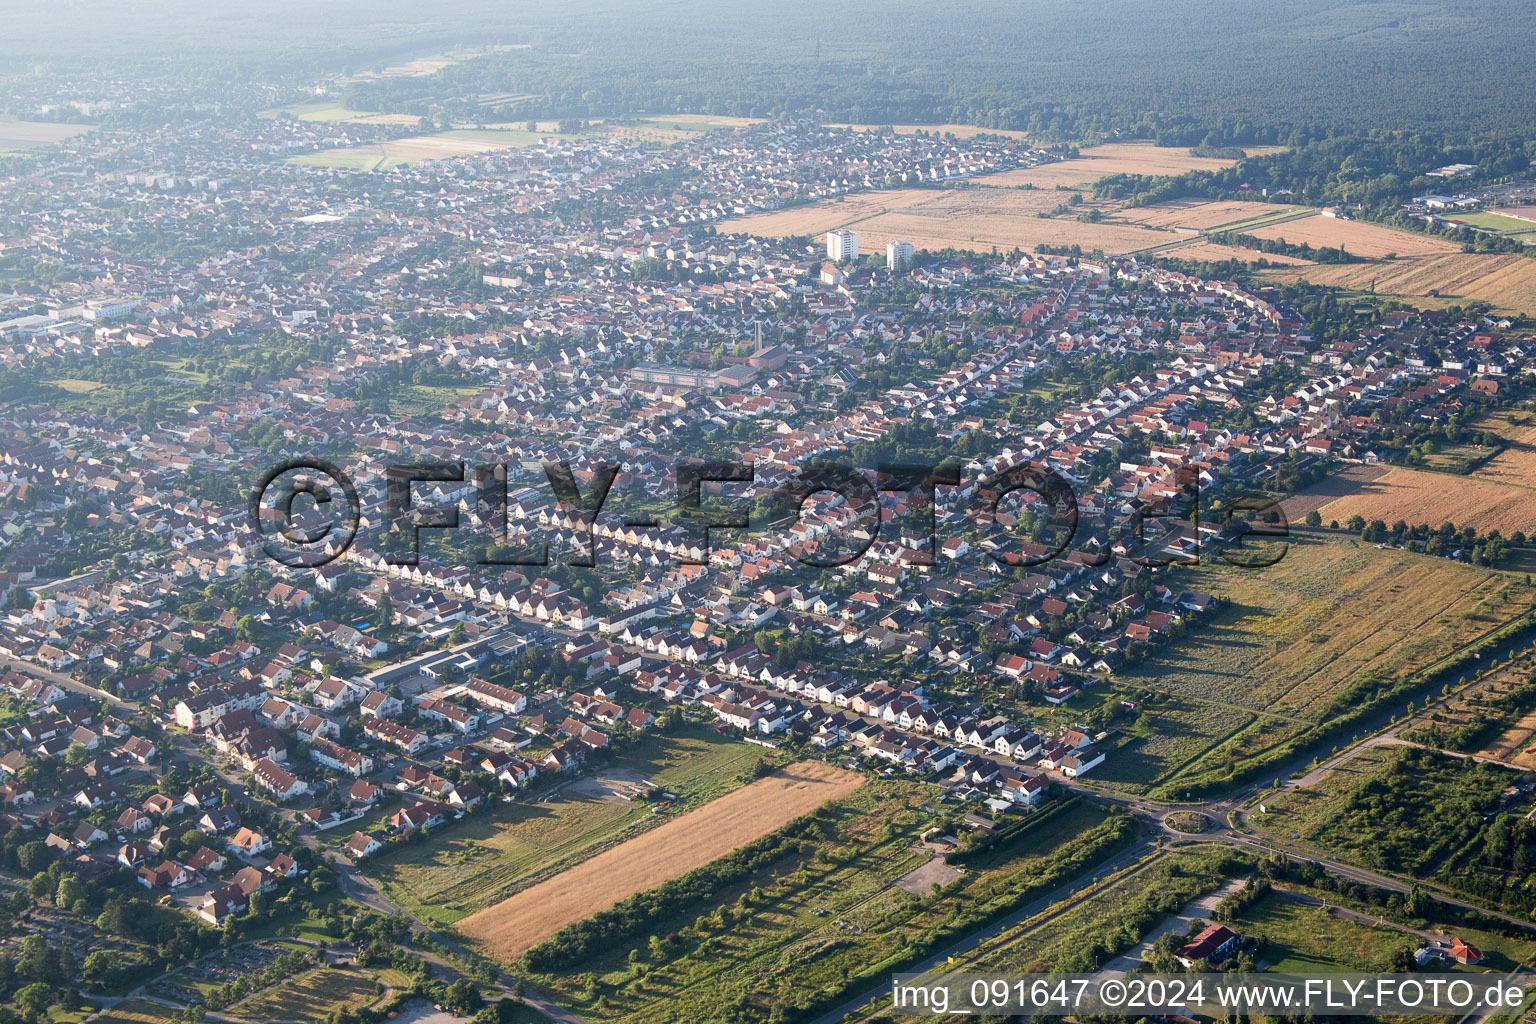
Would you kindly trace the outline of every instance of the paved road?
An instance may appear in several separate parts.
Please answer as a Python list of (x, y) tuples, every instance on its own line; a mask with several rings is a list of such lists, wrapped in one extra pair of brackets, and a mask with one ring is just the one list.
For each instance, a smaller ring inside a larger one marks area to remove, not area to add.
[(139, 712), (139, 705), (135, 702), (123, 700), (107, 692), (83, 683), (66, 674), (47, 669), (26, 661), (14, 660), (0, 666), (0, 671), (10, 669), (52, 682), (66, 690), (108, 703), (119, 711), (131, 714)]

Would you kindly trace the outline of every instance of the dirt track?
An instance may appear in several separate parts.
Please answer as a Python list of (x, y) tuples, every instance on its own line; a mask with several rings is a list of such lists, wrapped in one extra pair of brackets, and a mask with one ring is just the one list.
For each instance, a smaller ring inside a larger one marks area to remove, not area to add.
[(458, 932), (482, 944), (488, 954), (510, 960), (567, 925), (580, 921), (639, 891), (643, 891), (718, 858), (831, 800), (851, 793), (863, 785), (864, 777), (818, 762), (800, 762), (738, 790), (618, 846), (457, 923)]

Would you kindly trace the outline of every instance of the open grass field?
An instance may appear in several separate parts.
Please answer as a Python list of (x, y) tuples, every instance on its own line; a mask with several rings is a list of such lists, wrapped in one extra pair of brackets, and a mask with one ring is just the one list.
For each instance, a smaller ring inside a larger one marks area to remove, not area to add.
[[(533, 977), (532, 984), (557, 994), (585, 1018), (605, 1024), (669, 1024), (681, 1020), (705, 1020), (718, 1015), (721, 993), (745, 994), (754, 1020), (767, 1019), (776, 1005), (789, 1012), (819, 997), (827, 1004), (888, 977), (915, 959), (914, 945), (936, 935), (963, 935), (1006, 909), (1042, 895), (1124, 847), (1132, 830), (1125, 818), (1107, 819), (1103, 806), (1080, 802), (1041, 811), (1027, 832), (1002, 855), (975, 861), (941, 893), (906, 891), (899, 882), (932, 856), (915, 842), (918, 834), (935, 820), (922, 808), (932, 797), (932, 788), (904, 781), (877, 781), (837, 805), (834, 826), (817, 848), (721, 895), (719, 906), (692, 921), (658, 921), (653, 933), (674, 936), (663, 956), (649, 955), (647, 935), (623, 945), (598, 961), (581, 965), (595, 983), (584, 991), (582, 974)], [(639, 965), (627, 962), (632, 947), (643, 955)]]
[(72, 394), (86, 394), (107, 386), (105, 383), (74, 378), (57, 378), (47, 382)]
[(1183, 640), (1119, 674), (1122, 685), (1179, 693), (1307, 722), (1323, 718), (1331, 702), (1366, 673), (1406, 676), (1530, 608), (1533, 593), (1512, 575), (1392, 549), (1381, 550), (1357, 542), (1296, 535), (1285, 558), (1266, 569), (1243, 570), (1212, 560), (1203, 566), (1180, 569), (1178, 587), (1204, 589), (1226, 599), (1226, 606)]
[(57, 143), (91, 130), (93, 126), (89, 125), (14, 120), (0, 117), (0, 152), (21, 152)]
[(817, 762), (799, 762), (667, 823), (459, 922), (459, 932), (476, 940), (497, 957), (510, 960), (560, 929), (610, 907), (627, 896), (685, 873), (754, 840), (826, 802), (850, 795), (865, 782), (862, 776)]
[[(1303, 278), (1310, 282), (1363, 293), (1373, 289), (1377, 294), (1399, 296), (1407, 300), (1430, 299), (1441, 306), (1450, 302), (1483, 301), (1501, 310), (1536, 314), (1536, 261), (1519, 254), (1473, 254), (1452, 252), (1386, 261), (1337, 265), (1316, 265), (1298, 269), (1282, 268), (1266, 271), (1265, 276), (1281, 282)], [(1300, 241), (1289, 232), (1280, 231), (1290, 241)], [(1354, 245), (1350, 243), (1350, 251), (1362, 254)]]
[(1453, 936), (1460, 937), (1484, 951), (1485, 963), (1473, 967), (1446, 963), (1435, 970), (1478, 972), (1489, 969), (1504, 973), (1536, 951), (1536, 941), (1493, 934), (1461, 925), (1446, 925), (1432, 921), (1418, 931), (1381, 918), (1372, 923), (1318, 905), (1298, 894), (1275, 891), (1236, 916), (1231, 926), (1242, 934), (1260, 938), (1264, 943), (1258, 959), (1272, 972), (1304, 975), (1356, 971), (1380, 971), (1389, 969), (1393, 952), (1407, 946), (1415, 948), (1431, 940), (1447, 941)]
[(1154, 704), (1142, 704), (1140, 718), (1127, 741), (1106, 755), (1106, 762), (1094, 770), (1090, 778), (1095, 782), (1135, 792), (1144, 792), (1234, 733), (1255, 721), (1257, 715), (1252, 711), (1185, 697), (1173, 697)]
[(1238, 933), (1263, 939), (1258, 958), (1270, 970), (1281, 973), (1308, 975), (1356, 971), (1389, 971), (1393, 953), (1405, 945), (1419, 946), (1423, 939), (1395, 928), (1362, 924), (1353, 919), (1274, 892), (1240, 914), (1232, 926)]
[(1391, 253), (1401, 257), (1460, 252), (1460, 245), (1445, 240), (1398, 230), (1356, 220), (1344, 220), (1319, 214), (1271, 226), (1254, 228), (1249, 233), (1261, 238), (1282, 239), (1293, 244), (1307, 243), (1315, 247), (1343, 247), (1356, 256), (1377, 260)]
[(1130, 252), (1175, 240), (1177, 235), (1128, 224), (1079, 222), (1074, 218), (1048, 218), (1039, 216), (1064, 201), (1055, 191), (990, 188), (974, 186), (946, 189), (902, 189), (870, 192), (788, 209), (746, 216), (722, 222), (720, 229), (774, 237), (821, 234), (841, 227), (858, 231), (862, 250), (877, 251), (893, 240), (907, 240), (919, 249), (1028, 250), (1039, 244), (1072, 245), (1114, 253)]
[(324, 967), (282, 983), (278, 988), (241, 1003), (227, 1011), (230, 1016), (259, 1021), (282, 1021), (297, 1024), (311, 1024), (344, 1007), (355, 1009), (372, 1004), (376, 1000), (374, 979), (363, 971)]
[(346, 122), (364, 124), (417, 124), (421, 119), (415, 115), (368, 112), (353, 110), (338, 103), (327, 101), (319, 101), (263, 112), (263, 116), (275, 116), (280, 113), (305, 121)]
[(617, 759), (595, 779), (566, 784), (555, 795), (536, 801), (500, 805), (488, 813), (472, 816), (440, 833), (429, 850), (411, 845), (392, 849), (367, 862), (367, 871), (382, 884), (387, 894), (419, 915), (445, 925), (478, 911), (631, 836), (655, 827), (668, 819), (650, 813), (650, 804), (630, 802), (600, 781), (604, 778), (627, 780), (645, 778), (678, 797), (680, 807), (699, 805), (742, 785), (768, 753), (765, 748), (735, 741), (701, 729), (677, 735), (650, 738)]
[(745, 127), (761, 122), (759, 119), (721, 115), (677, 114), (654, 116), (633, 121), (627, 120), (601, 125), (596, 129), (606, 135), (625, 141), (636, 142), (652, 146), (669, 146), (712, 131)]
[(336, 168), (362, 171), (387, 170), (397, 166), (470, 155), (535, 144), (542, 136), (524, 131), (504, 130), (469, 130), (448, 131), (432, 135), (419, 136), (353, 147), (340, 147), (288, 158), (286, 162), (297, 165)]
[(1243, 223), (1265, 217), (1287, 215), (1296, 211), (1298, 207), (1240, 200), (1205, 201), (1187, 198), (1145, 207), (1130, 207), (1112, 214), (1108, 219), (1112, 221), (1162, 229), (1195, 231), (1220, 229), (1227, 225)]
[[(1316, 507), (1325, 524), (1335, 520), (1341, 523), (1358, 514), (1368, 521), (1379, 519), (1390, 526), (1398, 520), (1437, 527), (1448, 520), (1459, 528), (1472, 526), (1485, 533), (1496, 527), (1507, 537), (1515, 531), (1536, 532), (1536, 489), (1480, 476), (1463, 478), (1402, 467), (1392, 467), (1378, 474), (1379, 467), (1352, 467), (1303, 492), (1284, 504), (1288, 516), (1294, 515), (1293, 508)], [(1532, 451), (1521, 449), (1505, 453), (1509, 458), (1493, 471), (1505, 477), (1519, 474), (1533, 458)], [(1332, 497), (1328, 502), (1312, 504), (1321, 497)]]

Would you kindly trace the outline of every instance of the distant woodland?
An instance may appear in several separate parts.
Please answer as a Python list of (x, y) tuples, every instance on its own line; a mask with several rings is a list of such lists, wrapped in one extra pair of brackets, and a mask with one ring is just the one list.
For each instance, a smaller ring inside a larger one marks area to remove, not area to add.
[[(334, 81), (346, 107), (480, 122), (627, 117), (684, 113), (766, 117), (794, 115), (871, 124), (964, 124), (1025, 132), (1042, 141), (1087, 142), (1105, 138), (1145, 139), (1213, 155), (1240, 155), (1245, 147), (1284, 145), (1289, 153), (1245, 159), (1227, 171), (1166, 178), (1119, 176), (1099, 182), (1100, 196), (1148, 204), (1176, 197), (1234, 195), (1240, 188), (1289, 190), (1299, 202), (1358, 204), (1386, 218), (1407, 195), (1446, 186), (1424, 172), (1454, 161), (1480, 164), (1478, 183), (1529, 173), (1533, 156), (1531, 111), (1536, 108), (1536, 25), (1527, 0), (1178, 0), (985, 0), (738, 3), (715, 0), (450, 0), (424, 8), (406, 0), (255, 0), (238, 6), (197, 4), (191, 0), (87, 0), (66, 5), (15, 6), (0, 37), (0, 110), (11, 82), (11, 113), (19, 98), (56, 95), (37, 81), (109, 73), (177, 84), (177, 101), (111, 110), (101, 116), (128, 125), (186, 116), (188, 102), (225, 117), (311, 97), (316, 79)], [(419, 75), (371, 75), (406, 60), (451, 53)]]
[(1526, 133), (1536, 101), (1536, 25), (1527, 0), (1178, 0), (945, 0), (848, 0), (837, 4), (792, 0), (769, 4), (691, 0), (452, 0), (425, 6), (400, 0), (254, 0), (237, 6), (187, 0), (88, 1), (61, 5), (11, 5), (0, 41), (0, 78), (54, 68), (98, 72), (103, 64), (165, 76), (206, 75), (209, 85), (321, 72), (356, 73), (458, 47), (514, 46), (419, 77), (397, 77), (352, 85), (346, 101), (363, 109), (413, 111), (445, 108), (488, 115), (584, 117), (690, 112), (756, 116), (822, 111), (831, 121), (961, 123), (1068, 138), (1113, 131), (1179, 145), (1246, 144), (1288, 142), (1295, 131), (1386, 129), (1509, 135)]

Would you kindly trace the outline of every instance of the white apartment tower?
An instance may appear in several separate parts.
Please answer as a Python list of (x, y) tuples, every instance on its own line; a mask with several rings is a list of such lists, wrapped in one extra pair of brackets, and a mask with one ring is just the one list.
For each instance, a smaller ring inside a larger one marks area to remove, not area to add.
[(828, 233), (826, 237), (827, 243), (827, 257), (834, 262), (857, 259), (859, 254), (858, 236), (856, 232), (845, 230), (836, 230)]
[(886, 250), (887, 268), (892, 271), (904, 270), (912, 265), (914, 253), (914, 248), (911, 243), (903, 241), (893, 241), (887, 244)]

